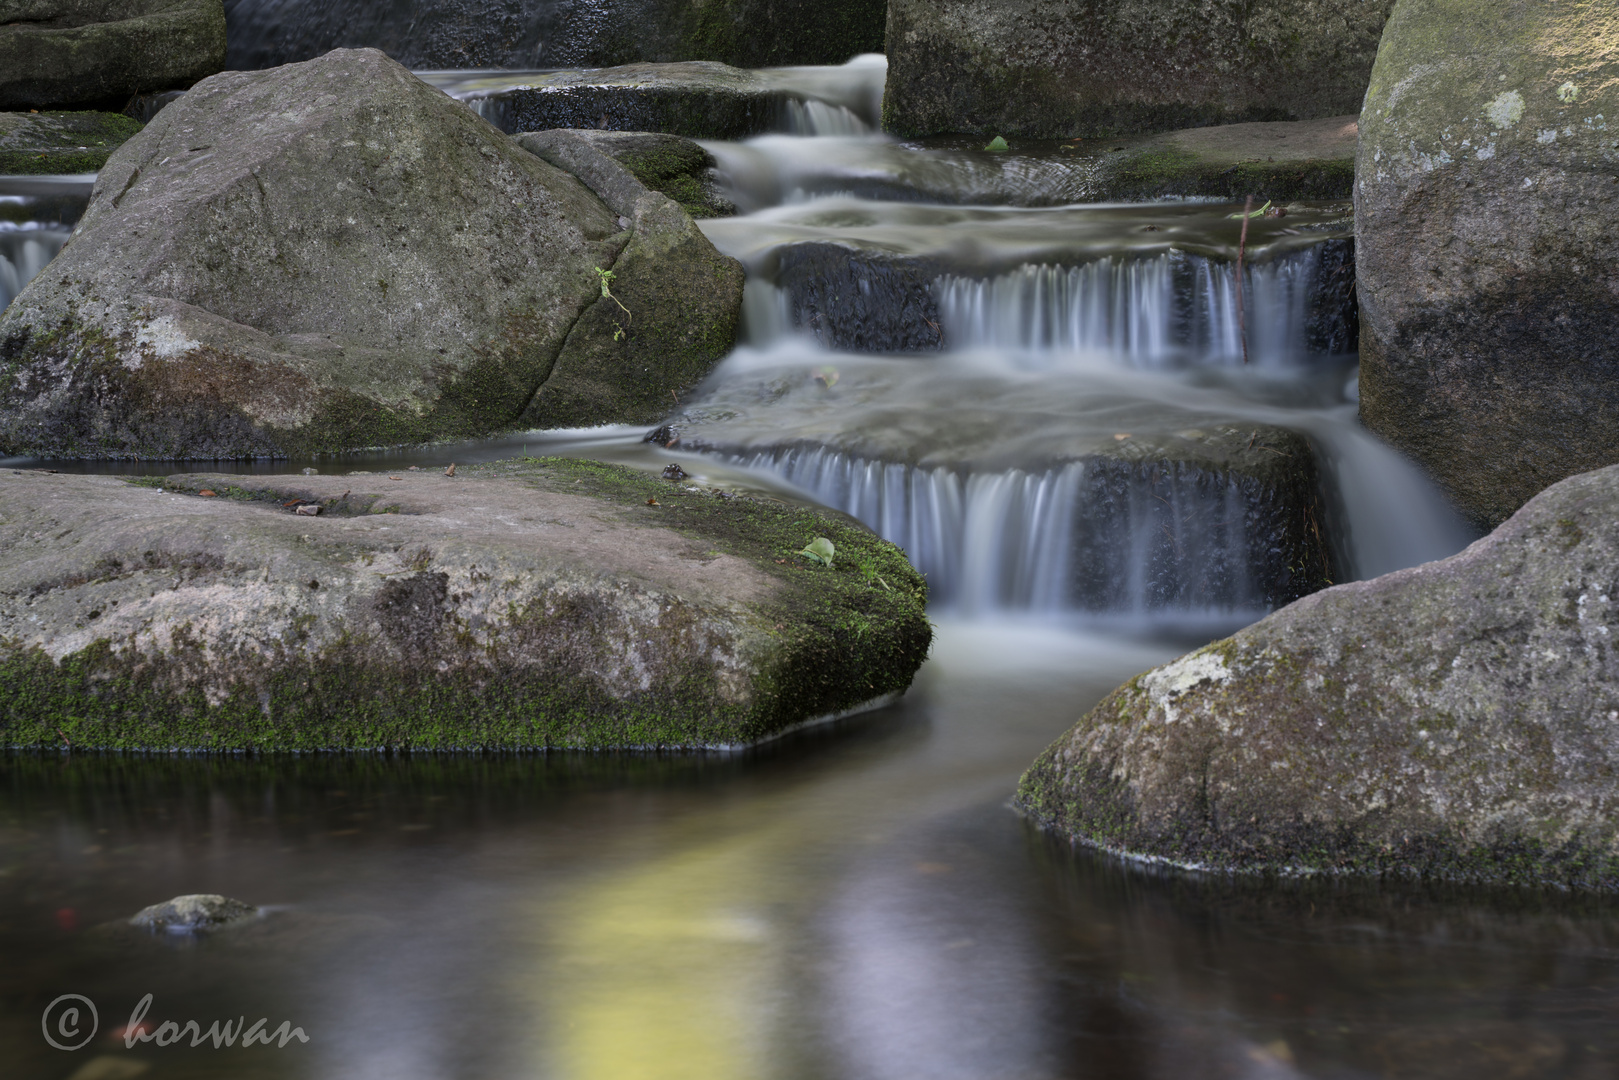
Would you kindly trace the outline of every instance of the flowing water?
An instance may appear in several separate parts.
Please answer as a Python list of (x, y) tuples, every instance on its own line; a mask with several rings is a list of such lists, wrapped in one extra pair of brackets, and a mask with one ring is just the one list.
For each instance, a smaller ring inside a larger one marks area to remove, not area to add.
[[(1082, 202), (1095, 171), (1060, 146), (1019, 156), (872, 135), (869, 63), (781, 75), (821, 109), (785, 110), (782, 133), (711, 148), (745, 217), (703, 223), (712, 240), (747, 264), (746, 341), (663, 427), (557, 432), (306, 462), (133, 463), (122, 471), (412, 468), (536, 452), (598, 457), (653, 471), (678, 460), (698, 482), (836, 507), (900, 543), (931, 579), (939, 637), (913, 689), (899, 704), (738, 754), (332, 755), (229, 757), (13, 753), (0, 759), (0, 1042), (7, 1075), (201, 1077), (909, 1078), (1610, 1076), (1619, 1052), (1619, 930), (1609, 900), (1392, 882), (1238, 880), (1125, 865), (1039, 833), (1007, 806), (1020, 770), (1099, 698), (1131, 675), (1264, 614), (1269, 486), (1317, 508), (1334, 579), (1369, 576), (1451, 553), (1469, 538), (1424, 479), (1355, 423), (1352, 251), (1347, 207), (1315, 203), (1252, 222), (1239, 274), (1234, 207), (1184, 203), (1116, 207)], [(188, 892), (218, 892), (264, 906), (259, 922), (207, 939), (129, 935), (110, 926), (147, 904)], [(125, 1046), (121, 1028), (147, 993), (147, 1024), (283, 1019), (308, 1035), (283, 1047)], [(99, 1008), (99, 1031), (82, 1050), (55, 1050), (42, 1039), (41, 1014), (61, 994), (82, 994)], [(521, 82), (521, 73), (456, 73), (462, 97)], [(5, 465), (110, 470), (106, 464), (11, 462)]]

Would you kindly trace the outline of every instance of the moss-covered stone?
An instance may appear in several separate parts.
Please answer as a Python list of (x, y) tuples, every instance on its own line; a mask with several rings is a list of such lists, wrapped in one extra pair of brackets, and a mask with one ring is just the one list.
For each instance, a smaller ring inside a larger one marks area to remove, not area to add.
[(0, 113), (0, 174), (26, 175), (73, 174), (99, 171), (111, 153), (141, 129), (141, 123), (120, 114), (96, 112), (59, 112), (32, 112)]
[[(602, 297), (599, 271), (611, 272), (628, 244), (635, 249), (623, 277), (650, 279), (663, 305), (713, 313), (660, 343), (692, 342), (665, 360), (676, 388), (686, 385), (728, 348), (740, 299), (695, 276), (701, 237), (677, 208), (624, 173), (610, 205), (577, 178), (531, 154), (379, 53), (358, 50), (264, 73), (228, 73), (206, 81), (169, 108), (108, 160), (71, 244), (31, 282), (0, 319), (0, 452), (62, 457), (230, 458), (303, 454), (485, 435), (512, 427), (546, 381), (582, 315)], [(620, 388), (626, 411), (555, 418), (558, 424), (644, 419), (646, 395), (667, 396), (663, 384)], [(728, 263), (706, 248), (715, 274)]]
[(1612, 238), (1614, 199), (1619, 193), (1619, 139), (1609, 115), (1619, 116), (1619, 3), (1544, 3), (1525, 0), (1401, 0), (1383, 40), (1362, 117), (1356, 195), (1362, 314), (1361, 417), (1368, 427), (1425, 466), (1467, 516), (1483, 528), (1497, 525), (1539, 490), (1571, 474), (1619, 462), (1619, 255)]
[[(120, 749), (269, 750), (735, 746), (902, 692), (927, 652), (926, 588), (897, 548), (829, 514), (688, 489), (613, 466), (557, 459), (523, 459), (432, 474), (285, 477), (184, 475), (144, 484), (33, 472), (10, 477), (19, 511), (0, 521), (0, 744)], [(838, 550), (833, 567), (814, 566), (792, 555), (816, 535), (830, 537)]]
[(642, 185), (675, 201), (692, 218), (733, 216), (737, 209), (724, 194), (712, 171), (716, 164), (714, 157), (698, 143), (690, 139), (661, 133), (594, 130), (579, 130), (576, 134), (590, 141), (592, 145), (624, 166)]
[(1382, 28), (1393, 0), (1330, 0), (1309, 4), (1278, 0), (1239, 3), (1212, 0), (890, 0), (886, 41), (890, 69), (884, 109), (884, 128), (907, 137), (949, 132), (1056, 137), (1115, 135), (1252, 121), (1301, 120), (1352, 113), (1360, 106)]
[(1206, 197), (1238, 202), (1249, 196), (1279, 203), (1310, 199), (1347, 199), (1352, 197), (1357, 131), (1355, 116), (1340, 116), (1308, 121), (1234, 124), (1188, 129), (1133, 142), (1105, 158), (1102, 199), (1143, 202), (1168, 197)]
[(1228, 871), (1393, 874), (1614, 890), (1619, 887), (1619, 829), (1614, 744), (1619, 725), (1619, 657), (1610, 638), (1619, 618), (1619, 467), (1566, 480), (1536, 498), (1493, 534), (1451, 559), (1317, 593), (1228, 638), (1132, 680), (1096, 707), (1037, 760), (1020, 782), (1017, 801), (1037, 819), (1083, 843), (1135, 857)]
[(224, 68), (226, 48), (226, 21), (221, 0), (6, 0), (0, 4), (0, 108), (121, 107), (136, 93), (187, 86)]

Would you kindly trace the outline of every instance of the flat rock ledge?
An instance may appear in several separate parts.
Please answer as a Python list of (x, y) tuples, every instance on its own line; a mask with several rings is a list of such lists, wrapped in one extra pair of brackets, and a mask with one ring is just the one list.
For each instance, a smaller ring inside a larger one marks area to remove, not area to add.
[[(516, 459), (457, 471), (266, 477), (191, 474), (143, 481), (12, 471), (0, 527), (0, 745), (133, 750), (298, 751), (331, 749), (737, 748), (902, 694), (927, 653), (926, 585), (895, 546), (821, 511), (704, 491), (604, 464), (560, 459)], [(834, 541), (834, 566), (813, 565), (794, 553), (820, 535)]]
[(1129, 681), (1043, 753), (1020, 781), (1016, 802), (1037, 821), (1082, 843), (1125, 856), (1200, 869), (1297, 874), (1378, 874), (1614, 891), (1619, 885), (1619, 664), (1612, 639), (1619, 609), (1619, 466), (1570, 478), (1536, 497), (1499, 529), (1450, 559), (1316, 593), (1234, 635)]

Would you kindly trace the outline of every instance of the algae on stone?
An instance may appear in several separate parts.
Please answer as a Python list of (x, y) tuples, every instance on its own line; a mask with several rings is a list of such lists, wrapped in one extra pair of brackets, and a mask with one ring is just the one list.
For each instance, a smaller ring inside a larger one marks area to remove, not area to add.
[(1132, 680), (1109, 696), (1039, 757), (1020, 782), (1017, 802), (1038, 820), (1080, 842), (1126, 855), (1212, 869), (1288, 873), (1376, 873), (1605, 889), (1619, 889), (1619, 777), (1614, 746), (1619, 735), (1619, 655), (1612, 640), (1619, 618), (1619, 476), (1619, 466), (1568, 479), (1539, 495), (1494, 533), (1449, 559), (1316, 593), (1225, 639)]
[(21, 175), (74, 174), (96, 172), (104, 165), (109, 155), (143, 127), (138, 121), (117, 113), (52, 111), (40, 113), (22, 112), (0, 112), (0, 174)]
[(1575, 3), (1528, 0), (1401, 0), (1384, 35), (1361, 121), (1356, 194), (1362, 332), (1361, 415), (1367, 426), (1425, 467), (1469, 518), (1485, 528), (1499, 523), (1541, 489), (1569, 475), (1619, 461), (1619, 248), (1613, 242), (1614, 203), (1619, 194), (1619, 116), (1619, 4), (1609, 0)]
[[(0, 745), (122, 749), (263, 750), (737, 746), (773, 736), (799, 723), (845, 712), (904, 691), (927, 652), (926, 586), (894, 546), (828, 513), (682, 487), (614, 466), (558, 459), (523, 459), (439, 472), (319, 476), (181, 475), (134, 485), (112, 477), (12, 473), (0, 543)], [(809, 567), (791, 554), (817, 535), (832, 538), (840, 552), (874, 565), (892, 589), (870, 584), (854, 566)], [(294, 515), (285, 504), (302, 501), (324, 508), (317, 517)]]

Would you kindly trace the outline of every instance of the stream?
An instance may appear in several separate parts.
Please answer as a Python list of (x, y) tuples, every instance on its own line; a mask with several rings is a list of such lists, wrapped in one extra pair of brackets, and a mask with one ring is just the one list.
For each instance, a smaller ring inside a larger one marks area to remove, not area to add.
[[(715, 245), (748, 266), (743, 342), (663, 426), (526, 433), (472, 443), (274, 463), (0, 461), (0, 465), (100, 472), (401, 470), (535, 453), (590, 457), (656, 472), (678, 461), (696, 483), (838, 509), (900, 544), (930, 579), (937, 641), (911, 692), (897, 704), (733, 754), (324, 755), (231, 757), (8, 753), (0, 758), (0, 1038), (6, 1074), (26, 1077), (731, 1078), (1603, 1077), (1619, 1057), (1619, 931), (1607, 899), (1390, 881), (1235, 879), (1119, 862), (1042, 834), (1008, 806), (1018, 777), (1040, 751), (1121, 681), (1263, 616), (1277, 596), (1260, 481), (1211, 482), (1196, 465), (1215, 443), (1257, 477), (1284, 472), (1315, 493), (1332, 581), (1368, 577), (1452, 554), (1473, 539), (1423, 477), (1356, 422), (1351, 207), (1313, 202), (1240, 226), (1240, 206), (1191, 202), (1112, 206), (1088, 201), (1100, 147), (1037, 146), (998, 156), (949, 139), (902, 144), (875, 132), (883, 65), (864, 57), (843, 68), (785, 69), (771, 77), (801, 98), (772, 135), (708, 146), (741, 216), (700, 223)], [(0, 305), (61, 248), (89, 190), (83, 178), (0, 178)], [(209, 939), (128, 937), (105, 926), (176, 894), (204, 892), (265, 906), (262, 921)], [(121, 1029), (146, 993), (148, 1022), (283, 1019), (308, 1035), (283, 1047), (125, 1046)], [(60, 994), (82, 994), (98, 1006), (99, 1032), (71, 1054), (41, 1040), (40, 1012)], [(497, 123), (500, 97), (523, 73), (422, 73)]]

